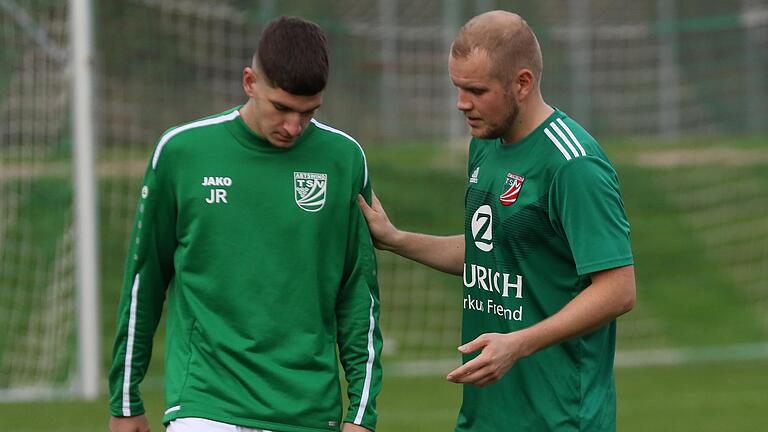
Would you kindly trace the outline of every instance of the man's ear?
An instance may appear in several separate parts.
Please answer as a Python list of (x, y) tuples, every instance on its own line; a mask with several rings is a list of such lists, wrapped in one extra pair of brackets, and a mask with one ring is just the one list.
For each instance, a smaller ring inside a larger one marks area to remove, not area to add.
[(245, 67), (243, 71), (242, 83), (245, 94), (251, 98), (256, 97), (256, 85), (261, 78), (257, 70), (251, 67)]
[(518, 100), (523, 100), (532, 92), (535, 87), (535, 79), (533, 74), (530, 69), (522, 68), (516, 75), (513, 81), (514, 87), (515, 92)]

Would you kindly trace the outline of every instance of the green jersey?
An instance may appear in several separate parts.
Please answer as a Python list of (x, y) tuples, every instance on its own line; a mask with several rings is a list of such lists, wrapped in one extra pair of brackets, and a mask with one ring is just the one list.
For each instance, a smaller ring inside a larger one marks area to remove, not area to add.
[[(167, 327), (165, 357), (165, 423), (180, 417), (200, 417), (235, 425), (284, 432), (337, 431), (344, 420), (374, 430), (376, 422), (375, 399), (381, 387), (380, 353), (383, 343), (378, 325), (379, 299), (374, 252), (370, 235), (355, 198), (361, 193), (370, 200), (370, 186), (363, 150), (353, 138), (313, 119), (291, 148), (277, 148), (247, 128), (236, 108), (221, 114), (170, 129), (161, 137), (146, 172), (127, 261), (110, 376), (110, 412), (116, 416), (132, 416), (145, 412), (138, 387), (146, 372), (152, 349), (152, 340), (167, 296)], [(339, 359), (348, 382), (349, 410), (343, 419), (339, 377)]]
[[(473, 139), (470, 145), (468, 186), (465, 199), (465, 249), (462, 341), (466, 343), (487, 332), (508, 333), (531, 326), (556, 313), (591, 283), (590, 273), (632, 264), (628, 225), (615, 171), (595, 140), (575, 122), (557, 109), (547, 120), (520, 142), (505, 146), (498, 140)], [(588, 334), (547, 348), (519, 361), (496, 383), (483, 388), (465, 385), (463, 402), (456, 430), (479, 432), (535, 431), (610, 431), (615, 429), (615, 393), (613, 379), (613, 361), (615, 349), (615, 321)], [(478, 355), (474, 353), (464, 358), (465, 363)]]

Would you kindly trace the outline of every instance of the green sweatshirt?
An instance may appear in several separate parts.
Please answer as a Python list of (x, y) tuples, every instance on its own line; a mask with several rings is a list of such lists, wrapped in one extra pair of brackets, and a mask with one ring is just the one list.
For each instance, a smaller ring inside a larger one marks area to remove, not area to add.
[[(127, 261), (109, 381), (111, 415), (132, 416), (145, 412), (138, 388), (149, 365), (153, 337), (167, 296), (167, 322), (165, 372), (165, 424), (179, 417), (200, 417), (236, 425), (282, 432), (338, 431), (342, 422), (352, 422), (373, 430), (376, 423), (375, 399), (381, 388), (379, 301), (375, 259), (370, 233), (355, 200), (359, 193), (371, 199), (365, 155), (353, 137), (314, 120), (290, 149), (276, 148), (246, 127), (237, 109), (167, 130), (160, 140), (146, 171)], [(338, 359), (347, 377), (350, 406), (343, 419)]]

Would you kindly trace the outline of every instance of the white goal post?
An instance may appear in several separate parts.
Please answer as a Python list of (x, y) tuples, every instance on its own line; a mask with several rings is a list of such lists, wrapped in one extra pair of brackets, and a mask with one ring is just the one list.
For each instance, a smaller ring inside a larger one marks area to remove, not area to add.
[(0, 25), (3, 29), (1, 74), (5, 85), (0, 92), (0, 191), (3, 203), (0, 207), (0, 401), (77, 397), (90, 400), (99, 397), (105, 384), (102, 375), (100, 306), (98, 284), (96, 177), (94, 173), (93, 51), (91, 0), (55, 2), (0, 0)]
[(96, 199), (96, 187), (97, 179), (94, 168), (95, 124), (93, 102), (94, 87), (93, 82), (93, 63), (92, 0), (70, 0), (71, 67), (73, 118), (73, 145), (75, 190), (76, 278), (78, 289), (78, 381), (77, 392), (86, 399), (95, 399), (99, 395), (101, 386), (100, 335), (98, 273), (99, 264), (97, 251), (98, 225)]

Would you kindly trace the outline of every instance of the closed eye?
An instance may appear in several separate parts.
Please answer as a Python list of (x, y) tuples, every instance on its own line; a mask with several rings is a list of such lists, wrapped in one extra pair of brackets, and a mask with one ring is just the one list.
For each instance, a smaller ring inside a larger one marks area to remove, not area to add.
[(479, 96), (487, 92), (487, 89), (483, 88), (476, 88), (472, 87), (470, 88), (466, 88), (465, 90), (471, 94)]
[(278, 111), (281, 112), (289, 112), (293, 111), (292, 109), (281, 104), (277, 103), (273, 103), (274, 108)]

